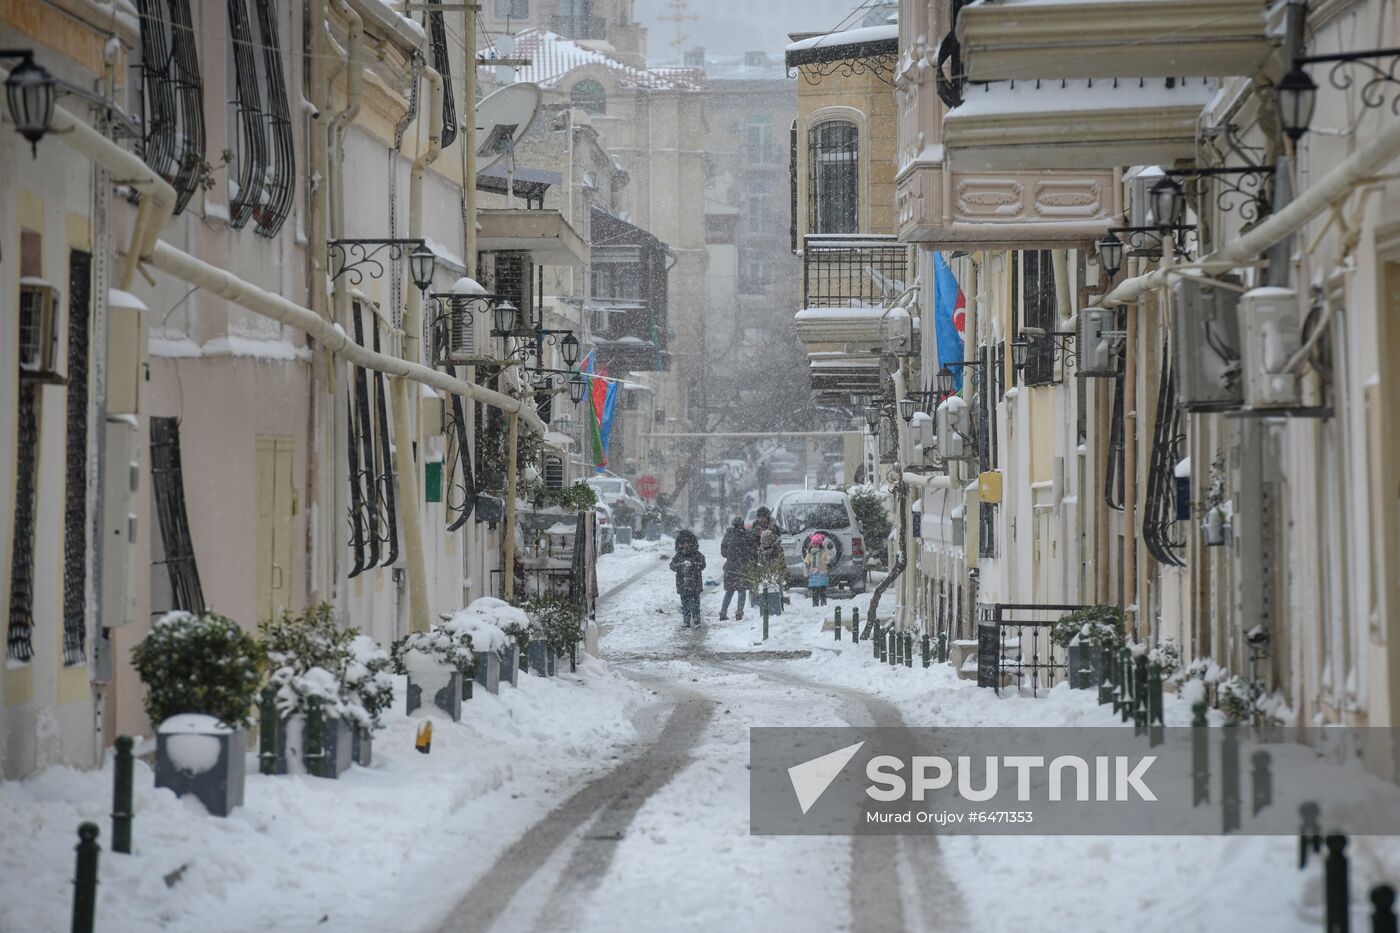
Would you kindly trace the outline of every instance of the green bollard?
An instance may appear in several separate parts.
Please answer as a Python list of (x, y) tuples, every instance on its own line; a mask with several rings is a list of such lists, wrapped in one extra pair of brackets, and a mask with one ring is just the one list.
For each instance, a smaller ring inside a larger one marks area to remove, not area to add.
[(79, 842), (76, 847), (76, 874), (73, 899), (72, 928), (73, 933), (91, 933), (94, 929), (96, 894), (98, 879), (98, 862), (100, 846), (97, 842), (100, 827), (90, 822), (84, 822), (78, 828)]
[(913, 636), (912, 632), (906, 632), (904, 638), (904, 644), (903, 655), (905, 668), (913, 668)]
[(930, 667), (931, 661), (931, 650), (930, 637), (927, 633), (923, 633), (921, 641), (922, 659), (922, 666), (926, 669)]
[(133, 815), (133, 739), (129, 736), (119, 736), (115, 742), (114, 779), (114, 797), (112, 817), (112, 848), (114, 852), (130, 853)]
[(941, 632), (937, 637), (937, 643), (938, 649), (937, 660), (939, 664), (948, 663), (949, 655), (950, 636), (948, 632)]
[(834, 622), (833, 626), (834, 632), (834, 641), (840, 641), (842, 637), (842, 630), (841, 607), (837, 606), (834, 610)]
[(1118, 708), (1121, 721), (1125, 723), (1129, 721), (1133, 699), (1132, 664), (1130, 649), (1125, 646), (1119, 651), (1120, 679), (1119, 688), (1120, 702)]
[(1272, 759), (1270, 753), (1266, 750), (1261, 749), (1254, 752), (1252, 756), (1252, 816), (1257, 816), (1261, 811), (1272, 803), (1272, 773), (1271, 769)]
[(1226, 834), (1241, 828), (1240, 771), (1240, 752), (1238, 740), (1238, 725), (1228, 721), (1222, 729), (1221, 756), (1222, 798), (1222, 833)]
[(852, 643), (855, 644), (859, 642), (860, 638), (859, 626), (860, 618), (859, 608), (853, 606), (851, 620), (851, 633)]
[(1206, 715), (1207, 705), (1204, 701), (1193, 704), (1192, 741), (1192, 761), (1193, 807), (1209, 801), (1209, 754)]
[(323, 777), (324, 773), (323, 765), (324, 759), (323, 739), (324, 733), (324, 717), (319, 696), (307, 697), (307, 711), (304, 722), (303, 747), (303, 759), (311, 776)]
[(890, 643), (890, 650), (888, 654), (888, 659), (891, 666), (898, 666), (900, 663), (900, 651), (902, 643), (902, 638), (900, 634), (891, 627), (888, 636)]
[(276, 769), (276, 732), (277, 724), (276, 689), (269, 685), (262, 690), (259, 705), (259, 769), (261, 774), (268, 775), (274, 774)]
[(1396, 899), (1396, 892), (1392, 886), (1382, 884), (1372, 888), (1369, 895), (1373, 906), (1371, 918), (1371, 925), (1372, 933), (1397, 933), (1397, 919), (1394, 907)]
[(1134, 656), (1133, 679), (1134, 690), (1133, 703), (1133, 710), (1134, 732), (1136, 736), (1146, 732), (1148, 721), (1148, 685), (1147, 681), (1148, 667), (1145, 653)]
[(763, 600), (762, 611), (762, 639), (766, 642), (769, 637), (769, 615), (770, 609), (769, 594), (762, 593)]
[(1100, 648), (1099, 674), (1100, 678), (1098, 700), (1099, 705), (1107, 705), (1113, 701), (1113, 656), (1112, 649), (1106, 645)]
[(1149, 666), (1147, 700), (1147, 716), (1150, 746), (1161, 745), (1164, 740), (1164, 723), (1162, 669), (1161, 663), (1154, 662)]
[(872, 650), (874, 659), (878, 661), (883, 660), (884, 644), (880, 623), (876, 620), (872, 620), (871, 624), (872, 628)]
[(1332, 834), (1325, 838), (1327, 853), (1325, 860), (1325, 930), (1329, 933), (1349, 933), (1350, 926), (1349, 881), (1348, 859), (1345, 852), (1348, 842), (1346, 835)]

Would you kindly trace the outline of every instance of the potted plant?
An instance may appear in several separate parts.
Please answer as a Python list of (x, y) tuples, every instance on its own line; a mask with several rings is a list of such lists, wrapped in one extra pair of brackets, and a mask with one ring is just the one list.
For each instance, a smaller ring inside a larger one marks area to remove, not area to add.
[(499, 692), (499, 685), (503, 675), (507, 682), (515, 683), (518, 679), (518, 659), (511, 639), (504, 630), (505, 625), (528, 625), (528, 620), (521, 610), (500, 599), (489, 597), (483, 597), (471, 603), (468, 607), (457, 612), (443, 623), (443, 628), (469, 643), (475, 660), (473, 673), (475, 682), (494, 694)]
[(246, 732), (260, 678), (261, 653), (258, 643), (232, 620), (214, 613), (199, 615), (177, 610), (158, 619), (133, 652), (133, 663), (147, 690), (145, 708), (158, 733), (155, 786), (171, 788), (178, 796), (193, 795), (215, 816), (225, 816), (244, 801)]
[(1089, 606), (1080, 608), (1061, 617), (1051, 628), (1050, 637), (1053, 643), (1066, 650), (1070, 684), (1073, 689), (1090, 689), (1097, 686), (1102, 677), (1101, 666), (1102, 649), (1106, 647), (1116, 650), (1124, 642), (1124, 617), (1121, 608), (1109, 606)]
[[(353, 658), (351, 645), (358, 632), (338, 627), (333, 607), (324, 603), (297, 614), (286, 613), (259, 626), (269, 669), (268, 685), (275, 691), (277, 719), (275, 774), (309, 772), (320, 777), (335, 778), (350, 767), (353, 757), (355, 727), (359, 725), (354, 710), (361, 706), (343, 684), (344, 676)], [(307, 732), (320, 726), (318, 735)]]
[(475, 659), (470, 638), (459, 630), (448, 629), (443, 622), (424, 632), (415, 632), (393, 643), (390, 653), (394, 671), (408, 677), (406, 711), (410, 714), (422, 706), (424, 694), (431, 697), (434, 705), (445, 712), (455, 721), (461, 721), (461, 707), (468, 676), (474, 671)]
[(576, 665), (574, 652), (582, 634), (579, 606), (566, 596), (559, 594), (541, 594), (531, 598), (526, 604), (525, 611), (530, 620), (541, 634), (539, 639), (531, 642), (529, 646), (529, 665), (531, 672), (539, 676), (552, 676), (555, 672), (555, 658), (567, 654), (571, 657), (571, 671)]
[(351, 657), (346, 667), (342, 684), (351, 701), (347, 707), (354, 725), (353, 744), (353, 759), (357, 764), (368, 767), (372, 760), (372, 732), (382, 727), (382, 714), (392, 706), (394, 696), (393, 683), (390, 672), (391, 660), (388, 653), (370, 637), (357, 634), (350, 642)]
[(634, 529), (638, 517), (635, 509), (624, 500), (618, 499), (612, 507), (613, 522), (617, 545), (627, 545), (631, 543)]

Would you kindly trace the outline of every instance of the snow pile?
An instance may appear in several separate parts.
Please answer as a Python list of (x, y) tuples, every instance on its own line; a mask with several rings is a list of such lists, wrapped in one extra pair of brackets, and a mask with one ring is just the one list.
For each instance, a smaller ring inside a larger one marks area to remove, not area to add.
[(496, 652), (511, 646), (515, 641), (507, 632), (523, 632), (530, 627), (529, 618), (523, 610), (497, 598), (482, 597), (456, 613), (443, 627), (458, 636), (467, 638), (474, 652)]

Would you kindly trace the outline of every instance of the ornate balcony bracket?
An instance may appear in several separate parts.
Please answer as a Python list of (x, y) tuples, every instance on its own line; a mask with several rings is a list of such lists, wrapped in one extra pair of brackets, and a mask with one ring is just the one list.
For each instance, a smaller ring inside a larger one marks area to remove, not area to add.
[(1380, 49), (1301, 57), (1295, 63), (1300, 67), (1316, 64), (1332, 64), (1328, 79), (1335, 89), (1346, 91), (1359, 84), (1359, 95), (1364, 108), (1373, 109), (1388, 106), (1394, 116), (1400, 117), (1400, 48)]
[[(414, 239), (340, 239), (328, 241), (328, 256), (332, 282), (344, 274), (351, 285), (360, 286), (367, 271), (371, 279), (380, 279), (385, 272), (384, 261), (394, 263), (402, 261), (413, 249), (427, 245), (422, 238)], [(380, 254), (387, 252), (381, 261)]]
[(893, 87), (898, 58), (898, 44), (896, 39), (881, 39), (865, 42), (835, 44), (839, 41), (833, 35), (833, 45), (819, 45), (787, 52), (785, 62), (789, 78), (799, 75), (809, 84), (819, 84), (822, 78), (834, 75), (849, 77), (871, 75)]
[(1077, 347), (1077, 331), (1047, 331), (1031, 327), (1021, 327), (1021, 333), (1033, 344), (1040, 343), (1044, 348), (1040, 353), (1048, 353), (1053, 363), (1058, 363), (1067, 369), (1074, 368), (1078, 362)]
[(1155, 262), (1162, 258), (1164, 237), (1170, 232), (1176, 254), (1190, 260), (1197, 229), (1195, 225), (1177, 225), (1169, 227), (1143, 226), (1113, 227), (1108, 228), (1108, 233), (1121, 236), (1128, 247), (1128, 256), (1144, 257)]
[(1249, 165), (1236, 167), (1220, 167), (1174, 170), (1168, 173), (1173, 179), (1212, 179), (1215, 183), (1215, 204), (1221, 211), (1227, 213), (1237, 212), (1246, 225), (1256, 223), (1272, 212), (1269, 183), (1275, 174), (1275, 167)]

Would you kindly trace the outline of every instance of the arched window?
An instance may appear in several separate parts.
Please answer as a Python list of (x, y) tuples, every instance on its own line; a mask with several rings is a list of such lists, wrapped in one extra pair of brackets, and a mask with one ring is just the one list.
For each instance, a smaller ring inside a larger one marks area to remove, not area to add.
[(571, 90), (571, 105), (584, 110), (592, 114), (602, 114), (606, 112), (606, 93), (602, 85), (594, 79), (584, 79), (577, 82)]
[(808, 215), (810, 232), (822, 234), (858, 233), (859, 131), (855, 122), (835, 120), (821, 123), (809, 129), (808, 187), (809, 203)]

